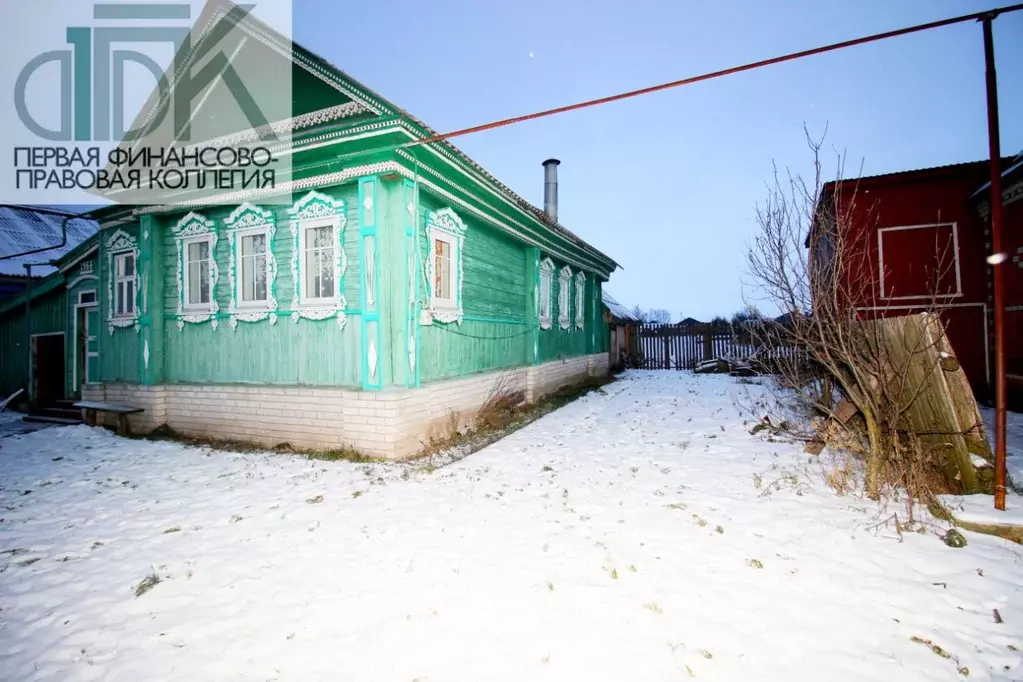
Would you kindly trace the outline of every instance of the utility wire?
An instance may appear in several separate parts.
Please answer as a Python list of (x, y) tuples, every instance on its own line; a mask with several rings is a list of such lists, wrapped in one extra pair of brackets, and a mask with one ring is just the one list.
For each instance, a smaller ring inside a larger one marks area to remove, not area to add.
[(1023, 10), (1023, 3), (995, 8), (984, 11), (912, 26), (831, 44), (712, 72), (587, 101), (500, 120), (406, 143), (406, 147), (436, 142), (549, 116), (626, 99), (721, 77), (745, 71), (886, 39), (971, 21), (977, 21), (1007, 13)]
[(438, 327), (448, 333), (468, 338), (484, 340), (508, 340), (523, 337), (537, 330), (539, 326), (533, 326), (521, 332), (505, 336), (498, 336), (500, 337), (481, 335), (477, 335), (465, 333), (453, 328), (449, 325), (442, 325)]

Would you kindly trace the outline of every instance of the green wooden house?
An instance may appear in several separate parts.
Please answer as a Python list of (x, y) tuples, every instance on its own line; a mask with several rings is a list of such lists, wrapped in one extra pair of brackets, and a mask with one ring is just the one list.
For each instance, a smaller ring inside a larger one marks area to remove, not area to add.
[[(520, 390), (530, 399), (608, 370), (608, 329), (601, 312), (601, 288), (618, 265), (557, 222), (557, 161), (546, 162), (545, 210), (531, 205), (446, 141), (410, 144), (436, 135), (429, 127), (298, 45), (289, 44), (294, 118), (273, 125), (288, 135), (273, 153), (291, 155), (291, 177), (271, 188), (252, 188), (181, 206), (113, 206), (94, 213), (100, 229), (94, 238), (96, 313), (104, 330), (82, 355), (96, 365), (74, 376), (69, 392), (87, 399), (129, 404), (146, 410), (132, 420), (132, 430), (145, 431), (164, 424), (185, 434), (321, 449), (349, 446), (376, 456), (401, 457), (415, 453), (430, 437), (443, 436), (455, 421), (465, 423), (495, 391)], [(264, 49), (280, 38), (262, 26), (244, 49)], [(70, 289), (64, 305), (79, 305)]]
[(0, 278), (6, 280), (6, 290), (0, 291), (0, 401), (22, 388), (17, 406), (30, 401), (43, 407), (74, 396), (82, 384), (99, 380), (97, 342), (100, 326), (99, 318), (96, 223), (59, 210), (18, 207), (0, 207)]

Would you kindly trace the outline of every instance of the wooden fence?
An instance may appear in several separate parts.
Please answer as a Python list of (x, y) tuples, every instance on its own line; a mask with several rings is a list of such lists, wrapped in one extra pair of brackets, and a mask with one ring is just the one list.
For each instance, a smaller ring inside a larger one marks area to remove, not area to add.
[(767, 347), (754, 343), (748, 334), (736, 334), (727, 326), (703, 324), (680, 325), (651, 323), (639, 326), (639, 346), (641, 353), (640, 367), (647, 369), (693, 370), (700, 361), (719, 358), (741, 360), (755, 356), (762, 360), (778, 358), (796, 358), (800, 353), (796, 348), (781, 346)]

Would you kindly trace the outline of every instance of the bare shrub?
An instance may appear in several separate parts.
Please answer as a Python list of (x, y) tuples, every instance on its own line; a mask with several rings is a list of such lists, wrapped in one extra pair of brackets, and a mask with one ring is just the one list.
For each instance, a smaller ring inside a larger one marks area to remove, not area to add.
[[(879, 302), (887, 301), (877, 289), (879, 263), (871, 257), (871, 239), (875, 236), (876, 214), (856, 185), (841, 181), (845, 158), (837, 154), (838, 181), (823, 185), (821, 155), (823, 141), (805, 133), (813, 161), (813, 178), (776, 171), (764, 202), (757, 206), (758, 233), (747, 254), (748, 283), (757, 293), (759, 300), (786, 313), (779, 321), (763, 319), (745, 325), (761, 352), (762, 369), (776, 374), (775, 397), (802, 427), (812, 423), (831, 451), (863, 460), (867, 495), (876, 500), (888, 490), (906, 489), (910, 505), (928, 490), (971, 487), (968, 471), (957, 481), (934, 473), (946, 471), (947, 465), (907, 426), (907, 414), (919, 398), (923, 386), (918, 377), (928, 368), (942, 334), (902, 332), (893, 342), (890, 325), (879, 322), (888, 312)], [(919, 307), (936, 323), (949, 298), (941, 288), (953, 260), (939, 254), (935, 270), (927, 275), (932, 281), (930, 298)], [(854, 483), (851, 461), (839, 461), (826, 477), (838, 492), (848, 491)], [(856, 419), (836, 419), (836, 412), (843, 399), (855, 406)], [(795, 353), (771, 353), (776, 348), (798, 349)], [(820, 428), (823, 423), (840, 425)]]
[(488, 392), (488, 396), (476, 415), (476, 428), (504, 429), (513, 421), (519, 409), (525, 402), (525, 393), (517, 387), (512, 374), (506, 373), (501, 375)]

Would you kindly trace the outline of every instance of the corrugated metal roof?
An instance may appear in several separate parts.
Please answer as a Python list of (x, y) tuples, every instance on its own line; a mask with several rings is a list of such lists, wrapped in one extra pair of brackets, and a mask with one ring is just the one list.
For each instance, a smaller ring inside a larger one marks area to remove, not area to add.
[(602, 297), (603, 303), (611, 312), (617, 318), (637, 322), (642, 322), (634, 315), (625, 307), (620, 304), (612, 297), (606, 291), (602, 291)]
[[(64, 218), (63, 214), (46, 212), (29, 207), (18, 207), (0, 206), (0, 257), (13, 255), (46, 247), (55, 247), (62, 242), (62, 225)], [(67, 222), (67, 243), (58, 248), (0, 261), (0, 275), (25, 276), (24, 264), (45, 262), (59, 259), (97, 232), (98, 226), (94, 220), (78, 218)], [(55, 267), (41, 266), (32, 268), (33, 276), (45, 276), (55, 271)]]

